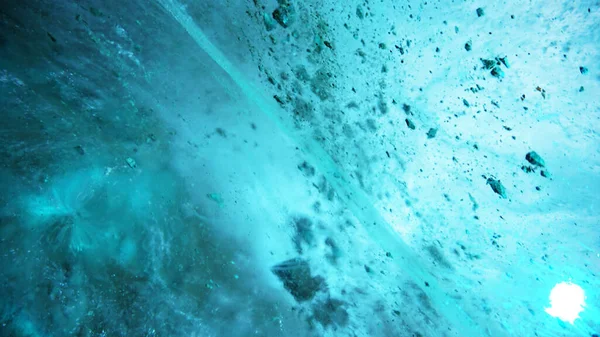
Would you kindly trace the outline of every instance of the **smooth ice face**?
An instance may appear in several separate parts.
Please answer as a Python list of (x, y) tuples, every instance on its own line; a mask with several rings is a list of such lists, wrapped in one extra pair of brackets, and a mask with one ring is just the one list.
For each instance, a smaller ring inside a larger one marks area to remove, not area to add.
[(551, 307), (545, 310), (548, 314), (561, 320), (573, 324), (576, 319), (580, 318), (579, 315), (584, 310), (585, 302), (585, 294), (583, 289), (579, 286), (572, 283), (563, 282), (556, 285), (552, 290), (549, 297)]

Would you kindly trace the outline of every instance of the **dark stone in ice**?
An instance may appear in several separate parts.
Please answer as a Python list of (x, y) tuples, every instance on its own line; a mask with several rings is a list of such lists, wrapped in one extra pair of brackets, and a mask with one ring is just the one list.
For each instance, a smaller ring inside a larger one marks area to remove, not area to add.
[(277, 1), (281, 4), (278, 8), (273, 11), (272, 16), (282, 27), (287, 28), (293, 23), (294, 19), (295, 11), (291, 4), (286, 1)]
[(534, 151), (532, 151), (526, 154), (526, 160), (531, 164), (540, 167), (544, 167), (545, 165), (545, 163), (541, 156)]
[(491, 71), (492, 76), (499, 78), (503, 78), (504, 76), (505, 75), (503, 70), (498, 67), (494, 67)]
[(74, 147), (75, 151), (81, 155), (84, 155), (85, 153), (85, 151), (82, 146), (78, 145)]
[(427, 133), (427, 138), (430, 139), (434, 138), (436, 135), (438, 130), (435, 128), (430, 128), (428, 132)]
[(299, 258), (295, 258), (283, 262), (272, 267), (271, 271), (282, 281), (285, 289), (289, 291), (292, 296), (299, 302), (311, 300), (317, 292), (325, 287), (325, 282), (323, 278), (319, 276), (311, 277), (310, 267), (307, 261)]
[(501, 196), (502, 198), (506, 198), (506, 192), (504, 187), (500, 181), (492, 178), (488, 178), (487, 180), (487, 184), (489, 184), (494, 192)]
[(467, 41), (469, 42), (465, 43), (465, 47), (464, 45), (466, 51), (471, 51), (472, 49), (472, 43), (471, 41)]
[(497, 62), (495, 60), (487, 59), (481, 59), (481, 61), (483, 64), (484, 68), (489, 70), (493, 69), (496, 65)]

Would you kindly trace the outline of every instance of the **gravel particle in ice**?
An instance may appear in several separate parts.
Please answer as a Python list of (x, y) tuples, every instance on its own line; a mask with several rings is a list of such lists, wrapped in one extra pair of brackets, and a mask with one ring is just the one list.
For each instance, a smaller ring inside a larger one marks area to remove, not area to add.
[(136, 168), (137, 166), (136, 162), (133, 158), (129, 157), (126, 160), (127, 164), (132, 168)]
[(545, 167), (545, 163), (541, 156), (534, 151), (532, 151), (526, 154), (526, 160), (531, 164), (540, 167)]
[(489, 184), (494, 192), (499, 195), (503, 198), (506, 198), (506, 193), (505, 189), (500, 180), (499, 180), (492, 178), (488, 178), (487, 180), (487, 184)]

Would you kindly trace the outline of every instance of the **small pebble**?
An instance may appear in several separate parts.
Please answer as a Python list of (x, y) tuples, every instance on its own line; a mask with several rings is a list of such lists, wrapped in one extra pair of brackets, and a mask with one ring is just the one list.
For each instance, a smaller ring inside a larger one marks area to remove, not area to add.
[(471, 41), (467, 41), (469, 42), (465, 43), (465, 47), (464, 45), (466, 51), (471, 51), (472, 49), (472, 43)]
[(126, 160), (127, 164), (132, 168), (136, 168), (137, 165), (134, 159), (130, 157), (129, 156)]

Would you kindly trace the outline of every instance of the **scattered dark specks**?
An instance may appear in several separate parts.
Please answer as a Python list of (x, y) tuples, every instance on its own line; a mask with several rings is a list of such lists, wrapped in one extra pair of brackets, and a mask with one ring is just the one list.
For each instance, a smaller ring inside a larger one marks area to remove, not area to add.
[(316, 171), (314, 167), (307, 162), (305, 161), (302, 162), (302, 163), (297, 166), (300, 171), (307, 176), (310, 177), (314, 176)]
[(504, 187), (500, 180), (499, 180), (492, 178), (488, 178), (486, 183), (489, 184), (494, 192), (499, 195), (503, 198), (506, 198), (506, 192)]
[(526, 173), (530, 173), (535, 171), (534, 167), (530, 166), (523, 165), (522, 167), (521, 165), (521, 169)]
[(496, 247), (497, 249), (501, 249), (502, 247), (498, 241), (502, 236), (498, 234), (494, 233), (494, 234), (491, 241), (492, 245)]
[(415, 124), (410, 120), (408, 118), (406, 119), (405, 120), (407, 127), (413, 130), (417, 129), (416, 128)]
[(536, 90), (539, 91), (544, 99), (546, 98), (546, 93), (545, 89), (544, 89), (539, 86), (538, 87), (537, 85)]
[(453, 269), (453, 267), (450, 262), (446, 259), (443, 253), (435, 245), (431, 245), (427, 247), (426, 248), (427, 252), (429, 253), (436, 263), (442, 267), (449, 269)]

